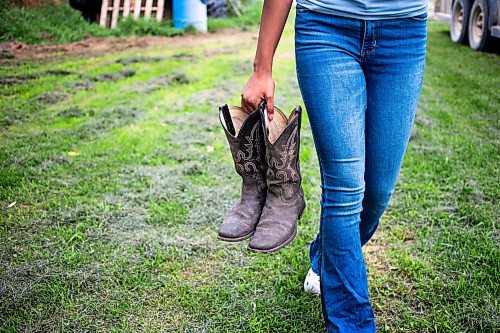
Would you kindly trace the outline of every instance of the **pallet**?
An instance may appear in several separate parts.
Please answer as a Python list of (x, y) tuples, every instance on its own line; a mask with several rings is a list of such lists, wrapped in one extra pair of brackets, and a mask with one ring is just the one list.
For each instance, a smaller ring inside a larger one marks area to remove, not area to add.
[(116, 27), (119, 17), (127, 17), (131, 15), (135, 19), (141, 17), (148, 18), (155, 17), (157, 21), (161, 21), (164, 15), (164, 10), (165, 0), (102, 0), (102, 4), (101, 9), (99, 23), (102, 27), (107, 27), (112, 29)]
[(232, 10), (237, 17), (240, 17), (243, 9), (243, 7), (240, 1), (241, 0), (225, 0), (226, 3)]

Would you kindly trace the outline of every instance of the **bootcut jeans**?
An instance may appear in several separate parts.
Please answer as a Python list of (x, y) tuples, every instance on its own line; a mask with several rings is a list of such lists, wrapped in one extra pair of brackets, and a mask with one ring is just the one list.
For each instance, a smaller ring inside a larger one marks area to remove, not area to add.
[(308, 115), (320, 166), (322, 194), (319, 234), (309, 247), (312, 269), (320, 276), (322, 309), (328, 332), (376, 332), (373, 310), (369, 298), (366, 268), (361, 248), (373, 235), (394, 190), (412, 127), (422, 84), (426, 54), (427, 14), (405, 18), (368, 21), (341, 17), (317, 12), (298, 6), (295, 23), (295, 45), (297, 77)]

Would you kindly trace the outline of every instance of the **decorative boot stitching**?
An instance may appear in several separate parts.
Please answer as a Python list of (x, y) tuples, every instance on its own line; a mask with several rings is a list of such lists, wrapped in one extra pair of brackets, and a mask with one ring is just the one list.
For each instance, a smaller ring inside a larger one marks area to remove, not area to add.
[(296, 187), (300, 180), (299, 170), (297, 169), (297, 145), (298, 127), (295, 127), (284, 145), (280, 145), (282, 149), (278, 153), (281, 157), (276, 158), (272, 153), (270, 148), (266, 152), (266, 157), (268, 162), (267, 179), (268, 186), (277, 185), (281, 192), (281, 198), (286, 203), (292, 203), (296, 198)]

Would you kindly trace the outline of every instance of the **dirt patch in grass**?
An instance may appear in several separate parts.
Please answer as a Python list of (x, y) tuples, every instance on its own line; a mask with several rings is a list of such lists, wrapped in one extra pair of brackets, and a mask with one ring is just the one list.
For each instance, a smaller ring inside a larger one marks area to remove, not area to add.
[(366, 263), (374, 268), (378, 271), (383, 272), (387, 272), (391, 270), (391, 267), (383, 255), (388, 248), (387, 241), (382, 235), (382, 230), (377, 230), (371, 240), (363, 246), (363, 251)]
[[(300, 93), (300, 91), (295, 71), (291, 71), (286, 82), (287, 88), (285, 89), (282, 88), (278, 90), (275, 96), (275, 105), (281, 108), (287, 116), (289, 115), (292, 110), (291, 108), (295, 107), (297, 105), (290, 105), (290, 101), (297, 100), (297, 97)], [(306, 130), (307, 131), (302, 131), (303, 135), (309, 135), (310, 131)]]
[(121, 51), (135, 47), (146, 47), (151, 44), (152, 40), (146, 37), (132, 37), (128, 38), (89, 38), (83, 41), (62, 45), (29, 45), (19, 42), (0, 43), (0, 51), (9, 52), (14, 58), (3, 61), (11, 61), (28, 59), (33, 60), (53, 60), (55, 56), (59, 55), (61, 57), (65, 55), (85, 54), (89, 53), (96, 54), (106, 53), (112, 51)]
[(116, 73), (105, 73), (98, 76), (94, 78), (95, 81), (100, 82), (112, 82), (131, 77), (135, 75), (137, 73), (133, 70), (129, 69), (124, 69)]
[(14, 57), (14, 56), (11, 52), (7, 51), (0, 51), (0, 59), (13, 59)]
[(85, 79), (83, 80), (74, 82), (70, 84), (70, 88), (75, 91), (77, 92), (83, 90), (91, 90), (95, 88), (95, 83), (93, 82), (89, 79)]
[(138, 242), (147, 240), (150, 241), (160, 241), (169, 236), (166, 232), (162, 232), (164, 226), (158, 226), (146, 222), (151, 218), (148, 210), (147, 203), (153, 201), (162, 201), (175, 198), (175, 202), (182, 204), (189, 201), (189, 197), (186, 193), (186, 187), (181, 176), (176, 169), (164, 166), (158, 167), (141, 166), (133, 169), (124, 170), (120, 177), (122, 185), (121, 190), (117, 193), (109, 195), (104, 199), (107, 204), (118, 209), (113, 215), (108, 226), (110, 231), (106, 233), (113, 241), (120, 243)]
[[(20, 103), (16, 105), (8, 106), (2, 110), (2, 115), (0, 115), (0, 132), (8, 129), (8, 127), (21, 124), (32, 117), (34, 115), (39, 112), (43, 104), (37, 101), (36, 97), (33, 101), (28, 101)], [(26, 111), (29, 110), (29, 112)]]
[(53, 157), (43, 161), (44, 162), (40, 163), (40, 167), (42, 170), (46, 170), (52, 168), (52, 167), (68, 163), (70, 160), (65, 156), (56, 156), (54, 157)]
[(89, 110), (85, 110), (81, 108), (78, 106), (73, 106), (68, 108), (67, 108), (60, 111), (55, 114), (54, 117), (71, 118), (77, 118), (81, 117), (88, 116), (90, 117), (95, 115), (95, 111), (91, 109)]
[[(122, 106), (118, 105), (119, 106), (114, 106), (98, 111), (89, 110), (83, 111), (86, 115), (91, 116), (89, 120), (75, 130), (74, 133), (80, 137), (92, 137), (104, 134), (110, 130), (119, 127), (131, 124), (136, 121), (142, 119), (144, 111), (133, 107)], [(78, 109), (73, 112), (78, 113)]]
[(21, 84), (27, 81), (40, 78), (46, 76), (60, 76), (77, 75), (81, 75), (74, 72), (62, 70), (47, 70), (47, 71), (40, 73), (29, 74), (21, 75), (8, 75), (0, 76), (0, 85), (4, 85)]
[(198, 57), (195, 55), (191, 53), (185, 52), (180, 52), (182, 53), (175, 54), (169, 57), (168, 59), (176, 61), (185, 61), (194, 62), (198, 60)]
[(151, 47), (185, 48), (199, 46), (206, 44), (217, 43), (226, 45), (233, 42), (239, 42), (242, 40), (250, 40), (255, 43), (252, 39), (256, 35), (256, 31), (250, 31), (242, 32), (241, 29), (228, 29), (208, 34), (198, 34), (170, 37), (149, 36), (118, 38), (88, 38), (82, 41), (63, 45), (29, 45), (17, 42), (0, 43), (0, 52), (7, 52), (11, 55), (6, 59), (1, 60), (5, 63), (15, 63), (21, 60), (40, 60), (53, 61), (55, 56), (59, 55), (60, 57), (72, 55), (72, 56), (79, 55), (83, 56), (88, 55), (92, 56), (114, 52), (119, 52), (131, 49), (143, 49)]
[[(166, 141), (169, 144), (163, 152), (170, 159), (178, 162), (191, 161), (197, 164), (202, 164), (206, 171), (211, 171), (209, 169), (214, 161), (211, 161), (212, 157), (210, 151), (223, 134), (221, 131), (219, 120), (216, 113), (196, 112), (171, 113), (162, 118), (162, 122), (173, 129), (167, 132)], [(187, 164), (186, 163), (183, 168), (184, 172), (195, 166)]]
[(206, 57), (214, 57), (220, 55), (228, 55), (235, 54), (239, 53), (239, 49), (235, 47), (231, 48), (223, 47), (218, 47), (220, 48), (216, 48), (204, 51), (203, 54)]
[(420, 153), (439, 154), (443, 156), (451, 156), (453, 152), (451, 148), (435, 146), (436, 145), (429, 144), (419, 141), (415, 140), (420, 137), (418, 136), (418, 132), (415, 132), (417, 133), (412, 135), (414, 135), (413, 140), (416, 141), (412, 143), (412, 146), (414, 150)]
[(191, 83), (195, 81), (194, 79), (190, 78), (184, 73), (180, 71), (175, 71), (171, 74), (165, 75), (153, 78), (145, 82), (139, 82), (122, 88), (122, 91), (129, 92), (134, 92), (144, 94), (150, 93), (163, 87), (168, 86), (174, 84), (178, 84), (185, 85)]
[(233, 69), (235, 75), (240, 76), (248, 76), (250, 75), (252, 71), (253, 65), (252, 61), (248, 60), (242, 60), (235, 63)]
[(432, 129), (435, 125), (435, 120), (429, 117), (427, 113), (427, 103), (428, 97), (422, 97), (417, 109), (415, 116), (414, 125), (412, 128), (410, 135), (410, 141), (418, 141), (421, 139), (419, 131), (419, 127), (430, 128)]
[(119, 64), (126, 65), (140, 63), (151, 63), (160, 62), (166, 60), (166, 58), (160, 57), (153, 57), (137, 56), (139, 57), (121, 58), (117, 59), (115, 63), (121, 63)]
[(216, 109), (230, 98), (236, 94), (240, 93), (242, 88), (240, 84), (235, 82), (234, 80), (228, 79), (215, 82), (212, 88), (200, 91), (195, 94), (187, 101), (187, 105), (195, 106), (196, 105), (209, 105), (211, 109)]
[[(162, 118), (162, 122), (171, 125), (175, 130), (170, 138), (176, 143), (181, 145), (190, 139), (192, 143), (200, 142), (200, 139), (213, 141), (212, 133), (220, 128), (221, 129), (217, 112), (212, 113), (202, 112), (184, 112), (182, 113), (173, 113)], [(179, 143), (175, 139), (187, 131), (188, 133), (187, 137)]]
[(67, 93), (58, 91), (55, 91), (51, 92), (45, 92), (39, 95), (36, 99), (38, 101), (47, 104), (55, 104), (64, 100), (68, 98), (70, 96)]
[[(89, 238), (108, 241), (119, 246), (143, 246), (149, 252), (148, 256), (154, 257), (155, 254), (167, 250), (175, 251), (185, 255), (199, 253), (200, 255), (223, 245), (218, 244), (214, 234), (209, 234), (206, 230), (203, 232), (197, 232), (192, 229), (183, 221), (176, 221), (173, 224), (171, 216), (166, 216), (163, 220), (160, 215), (153, 216), (157, 211), (149, 211), (145, 205), (137, 202), (133, 203), (123, 202), (123, 193), (118, 196), (110, 197), (105, 198), (108, 203), (114, 202), (120, 207), (118, 212), (112, 214), (107, 222), (106, 226), (100, 232), (94, 232)], [(153, 217), (157, 221), (150, 221)]]
[(457, 191), (461, 197), (463, 197), (464, 201), (471, 203), (475, 205), (482, 205), (486, 203), (485, 197), (481, 190), (482, 186), (477, 181), (473, 179), (469, 179), (464, 183), (462, 188)]
[(431, 128), (435, 125), (435, 121), (431, 118), (422, 113), (417, 111), (415, 119), (415, 123), (419, 125)]
[[(224, 213), (231, 205), (239, 190), (239, 183), (231, 165), (217, 163), (205, 147), (212, 142), (210, 136), (221, 134), (212, 132), (217, 125), (217, 118), (201, 114), (191, 113), (167, 117), (170, 123), (175, 123), (176, 132), (169, 134), (166, 142), (171, 142), (175, 138), (176, 146), (171, 146), (166, 152), (169, 161), (181, 158), (182, 162), (167, 166), (138, 166), (131, 169), (123, 170), (121, 190), (105, 199), (108, 204), (119, 208), (109, 225), (110, 230), (107, 234), (118, 242), (134, 242), (140, 240), (155, 241), (165, 243), (173, 236), (172, 231), (167, 232), (166, 227), (181, 234), (190, 233), (198, 229), (209, 228), (216, 230)], [(215, 120), (206, 121), (206, 118)], [(203, 122), (207, 124), (204, 129)], [(232, 173), (227, 177), (228, 171)]]

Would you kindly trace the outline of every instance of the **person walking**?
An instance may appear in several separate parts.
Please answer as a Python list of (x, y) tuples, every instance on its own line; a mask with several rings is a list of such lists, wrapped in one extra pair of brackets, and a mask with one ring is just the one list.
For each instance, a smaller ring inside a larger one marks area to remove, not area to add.
[[(295, 46), (297, 78), (308, 116), (319, 161), (322, 191), (319, 233), (309, 247), (311, 267), (307, 277), (312, 284), (319, 283), (323, 315), (328, 332), (376, 332), (376, 325), (368, 291), (368, 282), (362, 247), (373, 235), (394, 191), (413, 123), (423, 79), (426, 51), (428, 5), (426, 0), (297, 0), (295, 23)], [(273, 119), (275, 85), (272, 76), (273, 58), (292, 4), (292, 0), (264, 0), (259, 36), (253, 71), (242, 92), (241, 108), (251, 114), (262, 100), (266, 100), (269, 122)]]

